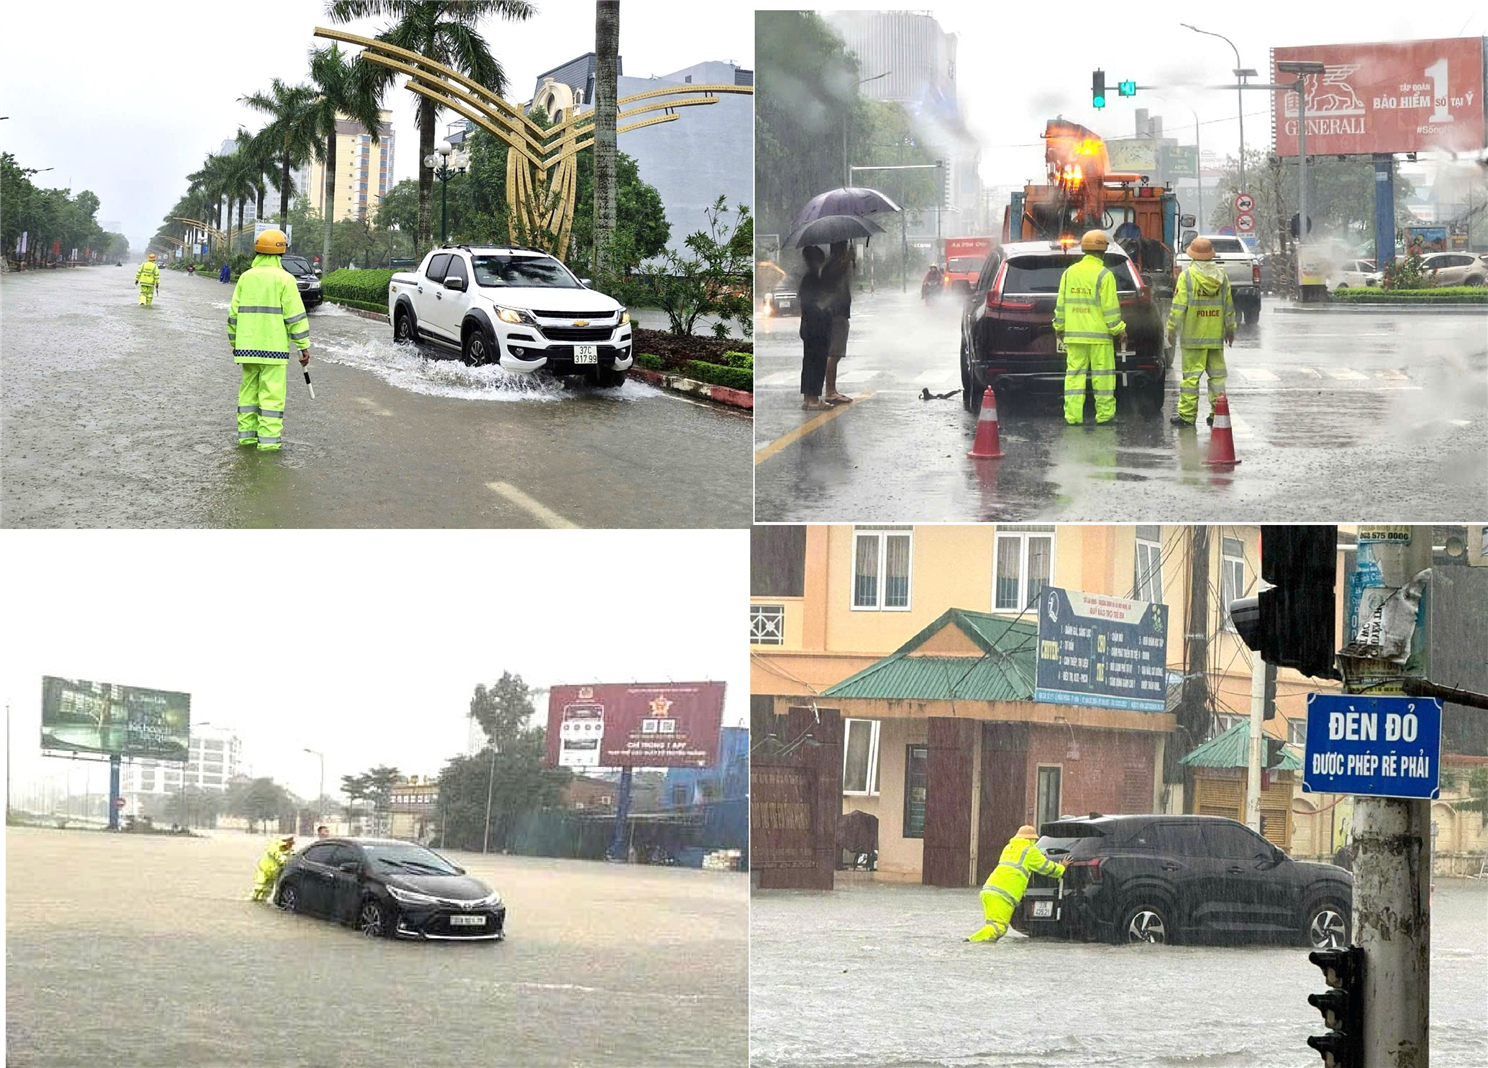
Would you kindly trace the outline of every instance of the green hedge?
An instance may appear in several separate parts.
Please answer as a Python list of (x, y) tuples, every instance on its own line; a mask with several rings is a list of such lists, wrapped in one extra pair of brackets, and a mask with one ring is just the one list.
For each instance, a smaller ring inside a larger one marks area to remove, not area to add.
[(1334, 302), (1343, 303), (1438, 303), (1465, 304), (1488, 303), (1488, 287), (1445, 287), (1428, 289), (1390, 290), (1372, 287), (1337, 290), (1331, 295)]
[(666, 369), (665, 361), (659, 356), (648, 354), (637, 354), (634, 359), (635, 364), (643, 368), (663, 373)]
[(688, 376), (702, 381), (752, 393), (753, 385), (752, 370), (747, 370), (698, 361), (689, 361), (685, 366)]
[(377, 305), (379, 310), (386, 311), (390, 278), (395, 272), (390, 269), (340, 269), (322, 277), (322, 286), (325, 297)]
[(376, 303), (345, 298), (326, 297), (325, 299), (330, 303), (357, 308), (387, 315), (387, 303)]
[(753, 365), (753, 356), (749, 353), (731, 351), (723, 354), (721, 359), (724, 366), (752, 371)]

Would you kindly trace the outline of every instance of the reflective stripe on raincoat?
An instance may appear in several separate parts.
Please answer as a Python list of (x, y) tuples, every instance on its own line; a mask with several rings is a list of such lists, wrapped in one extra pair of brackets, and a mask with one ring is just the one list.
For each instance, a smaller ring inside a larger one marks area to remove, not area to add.
[(1167, 326), (1169, 334), (1181, 329), (1181, 344), (1187, 348), (1222, 348), (1224, 335), (1235, 331), (1236, 319), (1230, 283), (1223, 267), (1211, 261), (1194, 260), (1184, 269), (1175, 287), (1174, 297)]
[(1115, 338), (1126, 332), (1126, 325), (1122, 319), (1115, 278), (1100, 255), (1087, 253), (1061, 275), (1053, 322), (1055, 332), (1062, 332), (1066, 342), (1090, 344), (1113, 343)]
[(255, 256), (252, 267), (241, 276), (234, 290), (227, 323), (228, 338), (232, 341), (235, 363), (274, 363), (288, 360), (292, 347), (304, 350), (310, 346), (307, 315), (294, 278), (282, 268), (280, 256), (260, 253)]

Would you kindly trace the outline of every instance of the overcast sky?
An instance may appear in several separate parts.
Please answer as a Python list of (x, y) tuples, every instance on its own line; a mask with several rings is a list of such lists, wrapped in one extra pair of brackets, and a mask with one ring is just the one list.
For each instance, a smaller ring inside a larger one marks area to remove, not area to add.
[[(249, 532), (163, 531), (34, 532), (0, 531), (0, 555), (6, 562), (0, 609), (0, 692), (10, 707), (11, 768), (19, 789), (43, 776), (63, 776), (73, 764), (75, 790), (83, 790), (83, 763), (39, 755), (41, 676), (50, 675), (190, 692), (192, 721), (236, 730), (254, 774), (269, 775), (307, 798), (317, 789), (320, 763), (303, 748), (324, 751), (327, 789), (332, 793), (342, 777), (385, 763), (412, 774), (436, 774), (465, 744), (472, 689), (510, 669), (532, 684), (725, 680), (725, 725), (747, 725), (749, 679), (745, 631), (748, 561), (747, 532), (482, 531), (470, 532), (369, 531)], [(92, 764), (92, 788), (104, 790), (107, 772)]]
[[(1488, 32), (1488, 4), (1368, 4), (1361, 7), (1262, 0), (1217, 6), (1148, 5), (1124, 19), (1119, 5), (1078, 0), (1052, 5), (972, 2), (898, 5), (934, 15), (943, 30), (959, 34), (957, 76), (962, 114), (983, 148), (981, 176), (986, 185), (1022, 185), (1025, 179), (1041, 179), (1044, 169), (1042, 134), (1045, 122), (1061, 114), (1110, 139), (1135, 135), (1135, 110), (1141, 106), (1164, 116), (1163, 132), (1185, 144), (1194, 143), (1194, 111), (1200, 123), (1203, 150), (1236, 155), (1239, 143), (1236, 92), (1201, 88), (1234, 80), (1235, 54), (1223, 40), (1182, 28), (1183, 21), (1228, 37), (1238, 49), (1242, 64), (1269, 78), (1269, 49), (1282, 46), (1483, 35)], [(1269, 94), (1248, 93), (1245, 111), (1246, 145), (1254, 150), (1269, 139)], [(1108, 106), (1099, 112), (1091, 106), (1090, 75), (1098, 67), (1106, 72)], [(1125, 99), (1116, 95), (1116, 82), (1128, 79), (1163, 88)], [(832, 10), (894, 8), (895, 4), (830, 4)], [(799, 4), (767, 3), (760, 7), (797, 8)]]
[[(101, 198), (98, 220), (121, 221), (135, 254), (143, 248), (186, 187), (185, 177), (242, 124), (255, 131), (266, 119), (237, 102), (240, 96), (269, 88), (274, 77), (290, 82), (308, 80), (308, 50), (331, 43), (312, 36), (315, 26), (330, 26), (320, 0), (256, 0), (251, 4), (194, 0), (147, 0), (139, 5), (109, 0), (53, 0), (46, 3), (6, 3), (0, 40), (0, 115), (0, 145), (26, 167), (54, 169), (33, 179), (41, 184), (92, 190)], [(753, 69), (753, 17), (750, 4), (688, 0), (624, 0), (621, 6), (620, 51), (626, 76), (662, 75), (706, 60), (728, 61)], [(523, 23), (489, 19), (479, 27), (507, 74), (510, 99), (529, 101), (538, 74), (594, 49), (594, 4), (588, 0), (534, 0), (537, 14)], [(396, 179), (415, 177), (418, 161), (414, 95), (398, 87), (383, 100), (393, 110)], [(338, 27), (370, 38), (384, 28), (384, 18)], [(440, 129), (459, 115), (444, 113)]]

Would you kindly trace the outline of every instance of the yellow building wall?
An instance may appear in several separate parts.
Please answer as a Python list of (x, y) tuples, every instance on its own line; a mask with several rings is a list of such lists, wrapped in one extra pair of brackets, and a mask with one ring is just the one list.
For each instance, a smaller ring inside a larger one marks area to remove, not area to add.
[(844, 794), (842, 808), (844, 815), (860, 809), (879, 819), (879, 837), (878, 878), (889, 881), (900, 879), (919, 881), (923, 858), (923, 840), (903, 838), (904, 784), (907, 745), (926, 743), (928, 727), (923, 721), (888, 719), (880, 722), (878, 795)]

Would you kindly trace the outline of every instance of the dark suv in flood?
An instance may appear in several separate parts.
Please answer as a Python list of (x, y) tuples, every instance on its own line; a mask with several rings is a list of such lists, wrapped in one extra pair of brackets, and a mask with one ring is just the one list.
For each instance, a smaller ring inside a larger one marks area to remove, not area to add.
[[(960, 369), (965, 407), (978, 413), (985, 388), (990, 384), (1000, 401), (1008, 390), (1035, 390), (1062, 393), (1066, 361), (1053, 332), (1053, 318), (1061, 275), (1084, 255), (1077, 246), (1055, 241), (1012, 242), (991, 249), (963, 311), (960, 352)], [(1131, 398), (1145, 417), (1161, 413), (1170, 358), (1164, 344), (1162, 315), (1151, 290), (1142, 281), (1127, 253), (1113, 242), (1103, 259), (1115, 278), (1123, 319), (1127, 326), (1128, 348), (1116, 354), (1117, 399)]]
[(1067, 868), (1062, 880), (1034, 875), (1012, 924), (1027, 934), (1124, 942), (1239, 941), (1292, 940), (1319, 948), (1348, 946), (1351, 921), (1352, 877), (1345, 869), (1328, 864), (1296, 861), (1241, 823), (1222, 817), (1191, 815), (1094, 815), (1043, 824), (1038, 848)]

